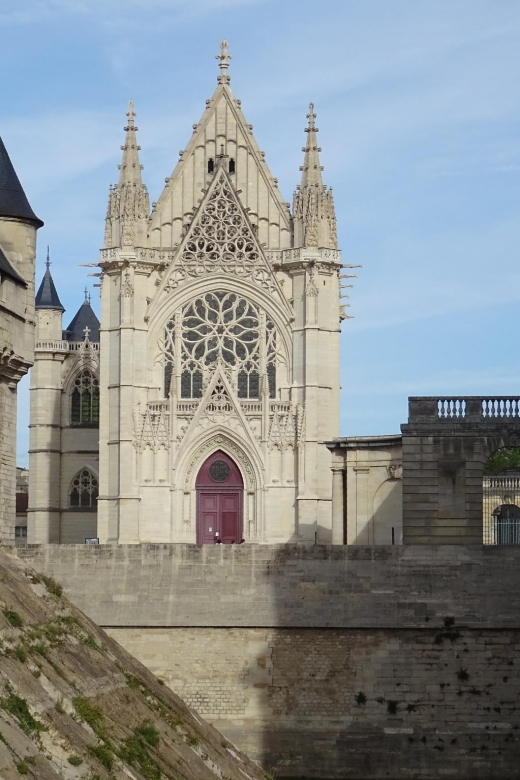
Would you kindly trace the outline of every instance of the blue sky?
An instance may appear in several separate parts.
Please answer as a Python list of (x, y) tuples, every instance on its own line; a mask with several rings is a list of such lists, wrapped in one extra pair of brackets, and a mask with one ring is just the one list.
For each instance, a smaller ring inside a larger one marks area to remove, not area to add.
[[(33, 207), (46, 224), (38, 233), (38, 283), (43, 273), (46, 245), (50, 243), (53, 275), (69, 321), (83, 300), (83, 287), (95, 282), (79, 264), (98, 262), (109, 183), (116, 182), (127, 100), (135, 101), (144, 178), (155, 201), (216, 85), (217, 65), (214, 56), (223, 37), (230, 41), (232, 85), (287, 201), (298, 181), (308, 102), (316, 103), (325, 180), (334, 190), (344, 262), (362, 263), (350, 300), (353, 318), (342, 325), (342, 435), (369, 435), (398, 432), (407, 415), (407, 395), (519, 393), (520, 235), (520, 3), (516, 0), (226, 0), (3, 0), (0, 6), (1, 49), (0, 54), (0, 130)], [(18, 462), (26, 463), (28, 407), (27, 380), (20, 387)]]

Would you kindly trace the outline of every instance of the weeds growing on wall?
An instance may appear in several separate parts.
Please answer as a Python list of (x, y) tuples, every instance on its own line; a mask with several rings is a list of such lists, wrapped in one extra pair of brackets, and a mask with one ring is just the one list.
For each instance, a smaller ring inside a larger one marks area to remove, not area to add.
[(16, 694), (14, 692), (10, 685), (6, 685), (7, 696), (0, 698), (0, 707), (13, 716), (16, 720), (22, 731), (28, 735), (32, 736), (36, 736), (42, 731), (48, 730), (46, 726), (31, 715), (27, 702)]
[(102, 710), (88, 699), (83, 697), (77, 697), (72, 700), (73, 707), (80, 718), (90, 726), (99, 739), (108, 743), (109, 739), (105, 729), (103, 713)]
[(4, 615), (12, 627), (16, 628), (20, 628), (24, 625), (22, 619), (19, 614), (19, 613), (14, 610), (8, 609), (4, 609), (3, 612)]
[(121, 759), (125, 761), (138, 770), (145, 780), (161, 780), (161, 771), (159, 766), (149, 752), (149, 746), (154, 747), (158, 746), (160, 739), (159, 732), (151, 722), (145, 721), (134, 730), (134, 735), (125, 740), (121, 749), (118, 754)]
[(63, 593), (63, 587), (51, 577), (41, 574), (40, 577), (44, 583), (48, 592), (55, 596), (59, 598)]

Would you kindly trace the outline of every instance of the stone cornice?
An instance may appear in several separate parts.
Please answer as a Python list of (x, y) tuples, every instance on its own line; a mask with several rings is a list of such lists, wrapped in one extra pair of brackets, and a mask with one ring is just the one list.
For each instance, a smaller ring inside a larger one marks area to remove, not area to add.
[(6, 381), (11, 386), (16, 385), (28, 371), (32, 367), (33, 363), (16, 354), (13, 350), (6, 346), (0, 350), (0, 380)]

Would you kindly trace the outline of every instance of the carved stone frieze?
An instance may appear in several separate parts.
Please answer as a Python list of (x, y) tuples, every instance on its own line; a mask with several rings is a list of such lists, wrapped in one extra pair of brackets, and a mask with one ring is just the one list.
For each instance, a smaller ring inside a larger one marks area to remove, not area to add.
[(299, 406), (294, 407), (290, 406), (285, 409), (275, 407), (270, 416), (268, 440), (268, 446), (269, 450), (276, 449), (283, 451), (291, 448), (294, 449), (302, 445), (301, 436), (303, 428), (303, 422), (304, 418), (303, 407)]
[(170, 415), (164, 405), (148, 405), (144, 414), (140, 410), (140, 404), (134, 414), (134, 446), (139, 451), (143, 451), (148, 445), (155, 453), (162, 447), (168, 451), (170, 448), (170, 442), (169, 427)]
[(130, 277), (130, 273), (127, 269), (123, 275), (124, 279), (123, 283), (121, 287), (121, 296), (131, 298), (134, 294), (134, 289), (131, 282)]

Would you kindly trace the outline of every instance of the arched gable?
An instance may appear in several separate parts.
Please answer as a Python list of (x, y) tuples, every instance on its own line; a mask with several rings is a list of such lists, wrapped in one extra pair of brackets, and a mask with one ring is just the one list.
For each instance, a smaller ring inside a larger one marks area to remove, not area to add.
[(263, 488), (264, 481), (263, 468), (258, 455), (246, 441), (223, 427), (214, 428), (210, 435), (205, 431), (185, 444), (180, 450), (177, 457), (175, 467), (177, 475), (176, 483), (183, 488), (185, 494), (194, 491), (197, 473), (204, 462), (214, 451), (221, 450), (234, 460), (240, 470), (246, 491), (251, 494)]

